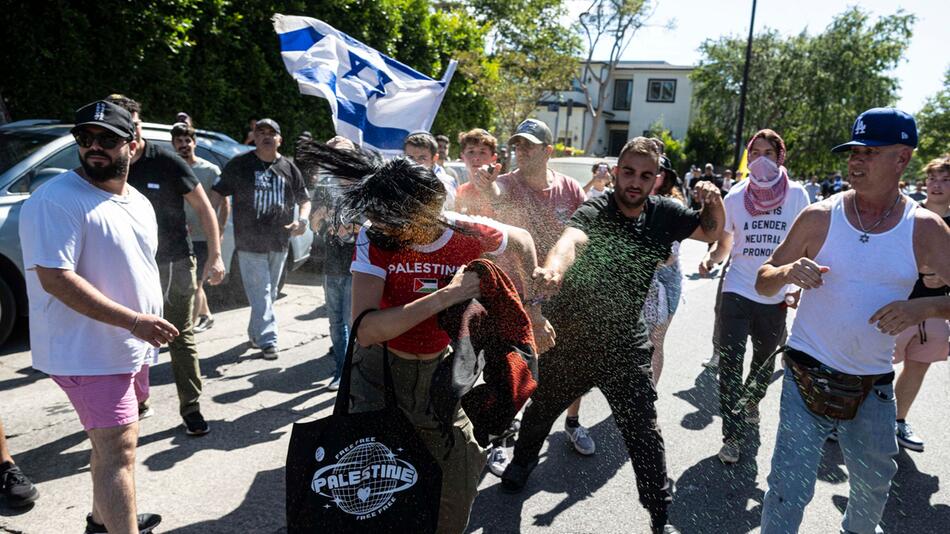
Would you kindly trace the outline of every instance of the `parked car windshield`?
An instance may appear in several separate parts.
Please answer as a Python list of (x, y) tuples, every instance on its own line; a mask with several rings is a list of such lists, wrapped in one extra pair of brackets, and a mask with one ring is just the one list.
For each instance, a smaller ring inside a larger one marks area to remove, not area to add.
[(46, 144), (54, 140), (60, 136), (59, 134), (54, 135), (46, 132), (26, 131), (20, 131), (10, 130), (6, 131), (0, 130), (0, 173), (6, 172), (10, 168)]

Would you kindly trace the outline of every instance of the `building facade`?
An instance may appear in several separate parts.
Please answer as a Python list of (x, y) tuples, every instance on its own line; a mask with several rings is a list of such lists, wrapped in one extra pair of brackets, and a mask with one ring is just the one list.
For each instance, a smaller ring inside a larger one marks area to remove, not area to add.
[[(590, 131), (595, 130), (596, 134), (590, 153), (594, 155), (617, 156), (624, 143), (631, 138), (645, 133), (658, 121), (677, 139), (683, 139), (688, 129), (692, 107), (692, 85), (689, 79), (693, 66), (679, 66), (660, 61), (620, 61), (604, 88), (599, 88), (593, 80), (589, 80), (595, 105), (599, 89), (607, 90), (604, 112), (595, 129), (593, 117), (586, 107), (586, 100), (579, 81), (575, 79), (570, 91), (548, 94), (539, 101), (535, 116), (548, 124), (558, 141), (570, 146), (583, 149)], [(607, 69), (606, 63), (601, 62), (594, 65), (595, 69)]]

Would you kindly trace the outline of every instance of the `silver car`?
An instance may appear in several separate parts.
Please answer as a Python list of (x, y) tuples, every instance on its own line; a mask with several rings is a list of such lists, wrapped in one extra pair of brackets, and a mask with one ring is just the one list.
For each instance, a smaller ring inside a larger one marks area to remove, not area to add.
[[(32, 120), (0, 125), (0, 346), (7, 340), (18, 318), (27, 316), (28, 309), (21, 249), (18, 230), (20, 208), (31, 192), (54, 176), (80, 166), (77, 146), (69, 131), (72, 125), (48, 120)], [(196, 155), (223, 168), (230, 159), (252, 149), (221, 133), (197, 130)], [(229, 273), (223, 285), (213, 289), (212, 293), (234, 302), (244, 301), (244, 293), (237, 266), (237, 258), (234, 254), (233, 222), (229, 219), (222, 244), (222, 256)], [(304, 264), (309, 258), (313, 234), (308, 228), (305, 234), (291, 239), (290, 248), (291, 261), (287, 261), (287, 270), (293, 270)], [(143, 123), (143, 138), (171, 150), (171, 125)]]

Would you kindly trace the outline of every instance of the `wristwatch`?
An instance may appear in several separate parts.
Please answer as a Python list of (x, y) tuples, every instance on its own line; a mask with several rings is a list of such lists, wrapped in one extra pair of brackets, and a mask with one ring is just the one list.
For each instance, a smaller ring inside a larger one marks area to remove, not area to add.
[(300, 217), (299, 219), (298, 217), (298, 222), (305, 227), (307, 227), (309, 223), (309, 222), (306, 218)]

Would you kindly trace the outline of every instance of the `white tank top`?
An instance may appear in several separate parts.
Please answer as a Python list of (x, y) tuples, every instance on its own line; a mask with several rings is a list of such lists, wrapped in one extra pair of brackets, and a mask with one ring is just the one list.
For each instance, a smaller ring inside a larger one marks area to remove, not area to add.
[(832, 368), (845, 373), (859, 375), (885, 374), (891, 371), (895, 337), (884, 334), (867, 321), (880, 308), (894, 301), (906, 300), (919, 276), (913, 246), (914, 214), (917, 204), (906, 197), (903, 218), (892, 230), (878, 234), (869, 234), (868, 243), (860, 242), (863, 232), (853, 227), (845, 215), (844, 193), (834, 198), (827, 238), (814, 260), (820, 265), (829, 267), (830, 271), (824, 274), (821, 288), (804, 290), (787, 346), (806, 353)]

